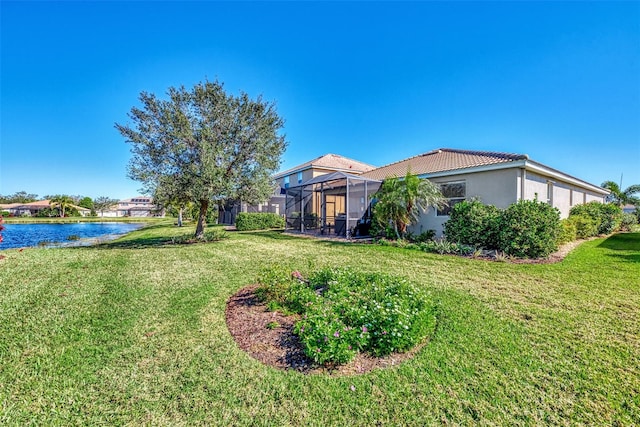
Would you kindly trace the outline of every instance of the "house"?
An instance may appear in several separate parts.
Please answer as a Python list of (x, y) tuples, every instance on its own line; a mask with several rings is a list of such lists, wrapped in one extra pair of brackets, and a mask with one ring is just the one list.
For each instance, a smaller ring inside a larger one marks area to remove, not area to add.
[[(219, 223), (234, 224), (237, 212), (271, 212), (280, 215), (285, 215), (287, 201), (286, 190), (297, 186), (314, 178), (337, 172), (356, 175), (375, 169), (375, 166), (335, 154), (329, 153), (276, 174), (273, 178), (275, 182), (274, 193), (266, 203), (257, 205), (250, 205), (246, 203), (231, 202), (220, 208)], [(345, 212), (345, 202), (344, 197), (336, 197), (328, 196), (330, 203), (327, 205), (331, 211), (329, 216), (334, 217), (336, 212)]]
[[(26, 203), (16, 203), (0, 205), (0, 211), (7, 211), (14, 216), (37, 216), (42, 210), (52, 208), (50, 200), (42, 200)], [(90, 210), (76, 205), (71, 205), (72, 208), (76, 209), (82, 217), (89, 216), (91, 212)]]
[(154, 203), (153, 198), (146, 196), (138, 196), (131, 198), (121, 200), (111, 208), (107, 210), (97, 212), (98, 216), (105, 217), (151, 217), (155, 216), (164, 217), (165, 213), (164, 209)]
[(503, 209), (520, 200), (530, 200), (537, 199), (548, 203), (559, 210), (562, 218), (567, 217), (572, 206), (593, 201), (604, 203), (609, 191), (530, 159), (526, 154), (515, 154), (442, 148), (406, 159), (363, 173), (362, 177), (371, 179), (382, 180), (390, 176), (403, 177), (408, 172), (438, 184), (443, 194), (447, 199), (447, 204), (439, 209), (429, 209), (409, 231), (417, 234), (430, 229), (435, 230), (437, 236), (442, 236), (444, 223), (448, 220), (451, 207), (459, 201), (476, 198), (483, 202)]

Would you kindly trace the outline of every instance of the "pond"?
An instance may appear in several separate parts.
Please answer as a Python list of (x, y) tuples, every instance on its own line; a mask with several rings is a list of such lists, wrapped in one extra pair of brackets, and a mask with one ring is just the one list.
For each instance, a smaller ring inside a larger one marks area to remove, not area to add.
[(137, 223), (97, 222), (79, 222), (81, 223), (44, 224), (40, 223), (34, 224), (4, 224), (5, 228), (2, 232), (3, 240), (0, 244), (0, 250), (6, 249), (37, 246), (48, 247), (73, 246), (83, 246), (114, 239), (122, 235), (140, 228), (145, 224)]

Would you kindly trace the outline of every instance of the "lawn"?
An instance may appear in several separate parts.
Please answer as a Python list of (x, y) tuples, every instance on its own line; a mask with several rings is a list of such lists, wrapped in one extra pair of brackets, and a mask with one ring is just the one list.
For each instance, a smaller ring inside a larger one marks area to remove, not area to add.
[[(528, 265), (481, 261), (388, 247), (320, 241), (286, 236), (276, 232), (230, 233), (230, 239), (208, 244), (166, 245), (167, 237), (193, 231), (158, 223), (100, 247), (2, 251), (6, 258), (0, 261), (0, 424), (5, 425), (364, 425), (496, 424), (501, 425), (640, 425), (640, 233), (619, 235), (585, 242), (559, 264)], [(263, 267), (278, 262), (302, 271), (321, 266), (344, 266), (403, 275), (431, 290), (438, 304), (438, 325), (432, 340), (412, 359), (396, 367), (354, 376), (305, 375), (266, 367), (237, 348), (225, 325), (225, 303), (239, 289), (253, 282)]]

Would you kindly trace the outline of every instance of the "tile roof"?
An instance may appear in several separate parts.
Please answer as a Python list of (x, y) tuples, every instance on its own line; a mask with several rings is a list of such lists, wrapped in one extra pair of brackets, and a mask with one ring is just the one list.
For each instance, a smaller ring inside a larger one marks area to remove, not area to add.
[(528, 155), (494, 152), (463, 150), (455, 149), (441, 148), (384, 166), (378, 168), (364, 173), (364, 177), (381, 180), (391, 176), (402, 177), (409, 171), (413, 174), (420, 175), (496, 164), (528, 159)]
[(275, 179), (288, 175), (297, 171), (300, 171), (311, 168), (323, 168), (348, 171), (349, 173), (358, 174), (375, 169), (375, 166), (364, 163), (338, 155), (329, 153), (302, 164), (296, 166), (287, 170), (280, 172), (274, 176)]

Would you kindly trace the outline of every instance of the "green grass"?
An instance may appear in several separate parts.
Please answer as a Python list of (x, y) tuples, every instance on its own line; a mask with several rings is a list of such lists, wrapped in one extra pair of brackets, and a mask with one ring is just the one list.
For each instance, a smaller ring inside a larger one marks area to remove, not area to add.
[[(231, 238), (211, 244), (167, 245), (172, 236), (194, 231), (157, 223), (103, 246), (87, 248), (7, 250), (0, 262), (0, 425), (368, 425), (496, 424), (501, 425), (640, 425), (640, 234), (621, 234), (584, 243), (558, 265), (516, 265), (443, 256), (390, 247), (322, 241), (291, 237), (275, 232), (231, 233)], [(439, 322), (432, 340), (410, 362), (359, 376), (337, 377), (284, 372), (263, 365), (239, 349), (226, 329), (224, 313), (226, 300), (242, 286), (253, 283), (262, 267), (278, 262), (299, 270), (336, 265), (403, 275), (432, 290), (438, 302)]]

